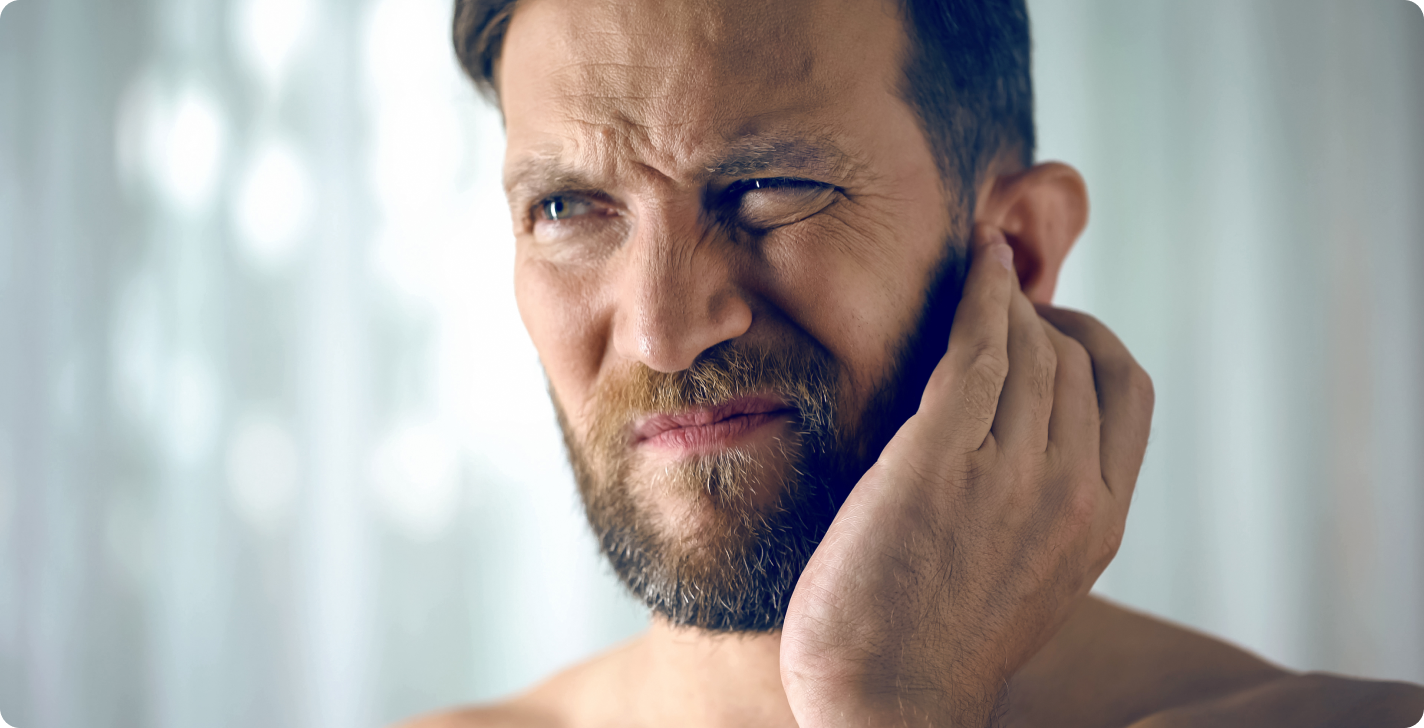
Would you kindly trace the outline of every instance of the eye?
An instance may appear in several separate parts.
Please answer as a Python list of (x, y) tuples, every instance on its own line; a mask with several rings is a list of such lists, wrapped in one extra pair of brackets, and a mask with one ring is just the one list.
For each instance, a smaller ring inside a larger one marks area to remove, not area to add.
[(810, 180), (795, 178), (763, 178), (741, 181), (734, 184), (725, 193), (729, 208), (734, 211), (737, 222), (748, 229), (763, 231), (794, 223), (821, 212), (835, 200), (838, 190), (835, 186)]
[(595, 212), (597, 208), (593, 202), (581, 197), (570, 195), (555, 195), (543, 199), (538, 205), (535, 216), (539, 219), (552, 221), (563, 220)]

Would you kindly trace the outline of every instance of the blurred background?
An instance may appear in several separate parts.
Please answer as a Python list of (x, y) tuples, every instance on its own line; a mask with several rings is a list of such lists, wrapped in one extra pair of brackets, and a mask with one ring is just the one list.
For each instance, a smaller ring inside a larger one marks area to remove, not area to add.
[[(501, 123), (460, 77), (448, 41), (450, 0), (17, 0), (0, 13), (0, 713), (19, 728), (248, 726), (366, 728), (441, 706), (502, 696), (641, 629), (647, 617), (614, 583), (582, 521), (537, 362), (512, 304), (510, 228), (500, 189)], [(1287, 666), (1424, 682), (1424, 143), (1424, 14), (1406, 0), (1033, 0), (1041, 155), (1079, 166), (1095, 198), (1092, 224), (1064, 274), (1059, 302), (1091, 311), (1119, 332), (1157, 382), (1156, 424), (1122, 552), (1098, 585), (1102, 594), (1228, 638)]]

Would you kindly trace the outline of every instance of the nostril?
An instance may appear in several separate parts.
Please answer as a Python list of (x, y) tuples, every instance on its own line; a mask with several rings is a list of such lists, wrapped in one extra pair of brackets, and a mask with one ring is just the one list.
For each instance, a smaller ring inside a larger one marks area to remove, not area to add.
[(621, 344), (623, 355), (636, 360), (657, 371), (672, 372), (685, 370), (705, 351), (723, 342), (742, 336), (750, 329), (752, 318), (751, 308), (742, 297), (731, 292), (710, 296), (690, 297), (684, 289), (681, 295), (665, 295), (660, 298), (651, 297), (618, 324), (614, 340)]
[(732, 263), (721, 254), (726, 251), (718, 246), (684, 244), (684, 238), (644, 236), (627, 259), (619, 281), (618, 311), (614, 317), (614, 340), (622, 357), (641, 362), (655, 371), (672, 372), (686, 370), (705, 350), (746, 333), (752, 324), (751, 308), (734, 275)]

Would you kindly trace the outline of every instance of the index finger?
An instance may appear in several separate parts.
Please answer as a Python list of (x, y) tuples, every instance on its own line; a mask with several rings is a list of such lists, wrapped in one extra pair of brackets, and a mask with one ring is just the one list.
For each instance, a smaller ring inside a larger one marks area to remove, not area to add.
[(974, 232), (974, 246), (960, 301), (956, 307), (946, 352), (937, 365), (925, 389), (919, 412), (948, 432), (957, 446), (976, 451), (987, 442), (1009, 366), (1008, 354), (1009, 304), (1016, 285), (1011, 250), (1001, 234), (981, 225)]
[(1102, 475), (1109, 490), (1124, 506), (1130, 500), (1145, 453), (1155, 398), (1151, 379), (1114, 334), (1096, 319), (1080, 312), (1039, 304), (1038, 312), (1058, 330), (1081, 343), (1091, 358), (1101, 417), (1100, 456)]

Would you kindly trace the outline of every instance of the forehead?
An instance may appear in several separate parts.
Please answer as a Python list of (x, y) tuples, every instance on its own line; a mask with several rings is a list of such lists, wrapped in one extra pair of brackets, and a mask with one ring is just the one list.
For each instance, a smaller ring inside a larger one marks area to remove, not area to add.
[(857, 107), (895, 102), (902, 34), (894, 3), (870, 0), (526, 0), (518, 5), (506, 37), (497, 78), (506, 119), (511, 162), (523, 155), (579, 157), (589, 164), (637, 163), (674, 176), (704, 168), (720, 149), (746, 136), (770, 132), (784, 138), (798, 130), (821, 139), (855, 127)]

